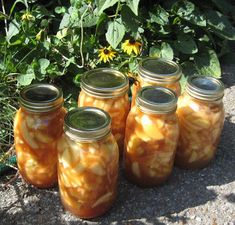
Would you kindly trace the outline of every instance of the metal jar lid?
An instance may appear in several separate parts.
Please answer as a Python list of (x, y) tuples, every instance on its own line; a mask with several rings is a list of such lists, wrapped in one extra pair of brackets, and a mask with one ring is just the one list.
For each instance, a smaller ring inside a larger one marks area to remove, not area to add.
[(87, 93), (94, 96), (102, 98), (108, 98), (121, 96), (125, 94), (128, 90), (129, 86), (129, 82), (127, 77), (125, 75), (118, 71), (113, 69), (107, 68), (101, 68), (97, 69), (91, 70), (85, 73), (84, 74), (81, 79), (81, 88)]
[(63, 94), (61, 89), (54, 85), (50, 84), (34, 84), (28, 86), (24, 88), (20, 91), (20, 96), (19, 100), (20, 106), (24, 108), (28, 111), (38, 113), (44, 112), (48, 112), (60, 107), (63, 105)]
[(177, 97), (175, 93), (171, 90), (167, 88), (154, 86), (146, 86), (141, 89), (138, 93), (136, 101), (137, 105), (141, 111), (148, 113), (155, 114), (165, 114), (176, 111), (177, 106)]
[(94, 140), (98, 140), (102, 138), (107, 135), (110, 131), (111, 125), (111, 119), (108, 113), (105, 112), (105, 111), (95, 107), (82, 107), (69, 111), (65, 117), (64, 128), (65, 134), (69, 136), (70, 138), (83, 142), (88, 142)]
[(155, 58), (147, 57), (149, 58), (142, 59), (139, 64), (138, 69), (139, 74), (141, 78), (148, 80), (152, 82), (162, 83), (169, 84), (177, 82), (181, 77), (182, 71), (181, 67), (176, 63), (170, 60), (169, 60), (162, 58)]
[(222, 82), (215, 78), (211, 77), (205, 77), (198, 75), (194, 76), (190, 76), (187, 81), (186, 88), (186, 92), (193, 97), (194, 97), (198, 99), (209, 101), (213, 101), (218, 100), (222, 98), (224, 94), (224, 86)]

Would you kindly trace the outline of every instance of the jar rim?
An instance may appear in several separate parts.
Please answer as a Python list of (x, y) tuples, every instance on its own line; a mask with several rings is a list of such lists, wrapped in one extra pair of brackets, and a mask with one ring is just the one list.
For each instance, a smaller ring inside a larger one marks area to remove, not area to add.
[(215, 101), (223, 98), (224, 94), (224, 87), (223, 83), (219, 80), (215, 78), (210, 76), (194, 75), (188, 77), (185, 90), (189, 95), (195, 98), (206, 101)]
[(138, 92), (136, 102), (137, 106), (141, 111), (152, 114), (167, 114), (176, 111), (177, 105), (177, 99), (178, 99), (175, 93), (171, 89), (163, 87), (155, 86), (145, 86)]
[(102, 98), (106, 98), (117, 97), (124, 95), (128, 91), (129, 87), (129, 81), (126, 75), (125, 75), (119, 71), (111, 68), (98, 68), (86, 72), (82, 75), (81, 80), (81, 88), (84, 92), (96, 97)]
[(182, 69), (180, 65), (175, 62), (174, 61), (163, 58), (149, 57), (145, 57), (147, 58), (144, 58), (139, 62), (138, 69), (139, 76), (143, 79), (151, 81), (160, 83), (169, 84), (174, 83), (180, 80), (182, 73)]
[(26, 109), (27, 111), (36, 113), (47, 112), (52, 111), (62, 106), (63, 104), (63, 94), (62, 89), (53, 84), (47, 84), (43, 83), (45, 84), (34, 84), (24, 87), (20, 92), (19, 99), (19, 103), (21, 107)]
[(88, 142), (92, 140), (97, 140), (101, 139), (110, 133), (111, 125), (111, 118), (109, 114), (103, 110), (95, 107), (79, 107), (68, 112), (65, 117), (64, 122), (64, 133), (72, 139), (77, 140), (83, 142)]

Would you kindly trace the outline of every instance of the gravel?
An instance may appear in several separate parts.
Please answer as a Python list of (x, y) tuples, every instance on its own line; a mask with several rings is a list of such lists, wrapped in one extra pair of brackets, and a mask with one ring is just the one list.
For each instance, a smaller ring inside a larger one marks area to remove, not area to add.
[[(58, 188), (42, 190), (33, 187), (25, 183), (19, 178), (5, 187), (1, 186), (0, 191), (0, 224), (3, 225), (37, 225), (41, 224), (46, 225), (89, 224), (110, 224), (114, 225), (119, 224), (132, 225), (157, 224), (161, 225), (166, 224), (220, 225), (235, 225), (235, 140), (234, 136), (235, 132), (235, 66), (224, 67), (223, 80), (226, 86), (224, 102), (226, 111), (226, 117), (225, 124), (221, 140), (215, 160), (205, 169), (194, 171), (186, 171), (175, 168), (171, 177), (168, 182), (159, 187), (146, 189), (142, 189), (126, 181), (122, 170), (120, 171), (119, 194), (117, 200), (111, 210), (101, 217), (90, 220), (83, 220), (76, 217), (65, 211), (61, 205), (58, 193)], [(0, 185), (7, 182), (7, 178), (1, 178)]]

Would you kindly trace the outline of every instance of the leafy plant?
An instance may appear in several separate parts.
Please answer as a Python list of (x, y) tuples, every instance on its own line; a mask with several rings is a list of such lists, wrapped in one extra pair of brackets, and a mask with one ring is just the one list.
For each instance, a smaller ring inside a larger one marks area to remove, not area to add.
[[(4, 74), (15, 72), (19, 73), (16, 77), (19, 85), (27, 85), (34, 81), (46, 81), (51, 82), (64, 80), (61, 76), (70, 76), (74, 77), (88, 69), (103, 66), (110, 66), (125, 71), (135, 72), (138, 57), (147, 55), (172, 59), (186, 66), (192, 63), (198, 73), (211, 75), (217, 77), (221, 77), (221, 71), (218, 56), (222, 56), (229, 51), (227, 46), (228, 40), (235, 40), (235, 32), (233, 15), (235, 8), (230, 1), (212, 0), (207, 0), (203, 5), (193, 1), (184, 0), (150, 1), (146, 5), (144, 1), (134, 0), (105, 0), (88, 1), (72, 0), (67, 4), (60, 1), (50, 1), (47, 5), (41, 4), (46, 1), (33, 0), (29, 1), (23, 0), (17, 0), (9, 10), (1, 13), (1, 19), (5, 21), (6, 36), (1, 38), (1, 54), (4, 59), (1, 63)], [(129, 55), (123, 52), (121, 45), (127, 39), (133, 39), (142, 43), (142, 50), (140, 55), (133, 54)], [(100, 63), (98, 56), (98, 49), (110, 46), (117, 54), (113, 61), (108, 64)], [(79, 75), (75, 80), (79, 83)], [(18, 13), (18, 7), (21, 9)]]

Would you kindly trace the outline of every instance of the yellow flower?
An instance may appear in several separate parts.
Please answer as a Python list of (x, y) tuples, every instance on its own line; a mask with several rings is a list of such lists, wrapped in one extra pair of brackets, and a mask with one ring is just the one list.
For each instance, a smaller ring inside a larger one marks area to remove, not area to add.
[(99, 53), (100, 52), (98, 56), (99, 56), (99, 61), (101, 62), (103, 61), (104, 63), (112, 61), (115, 56), (116, 52), (114, 51), (112, 51), (111, 47), (106, 47), (99, 49)]
[(34, 20), (34, 16), (29, 12), (26, 12), (22, 15), (21, 20), (30, 21)]
[(42, 37), (44, 30), (40, 30), (36, 35), (36, 40), (40, 41)]
[(131, 55), (132, 52), (134, 52), (137, 56), (140, 52), (141, 43), (140, 42), (133, 39), (129, 39), (127, 40), (122, 44), (122, 48), (124, 52), (125, 52), (129, 55)]

